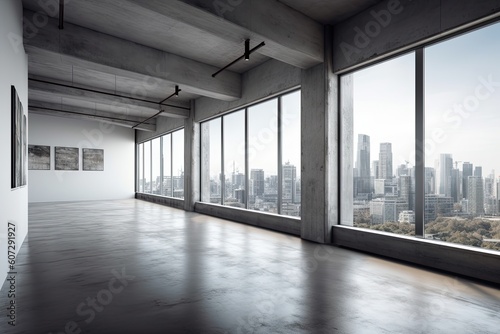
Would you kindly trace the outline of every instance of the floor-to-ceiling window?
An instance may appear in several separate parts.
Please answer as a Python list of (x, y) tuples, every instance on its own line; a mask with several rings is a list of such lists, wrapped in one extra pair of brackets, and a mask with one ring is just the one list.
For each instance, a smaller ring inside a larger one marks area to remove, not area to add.
[(137, 181), (138, 185), (137, 186), (137, 191), (142, 193), (143, 191), (144, 193), (144, 144), (142, 143), (138, 145), (137, 155), (138, 153), (137, 160), (137, 167), (138, 165), (137, 172), (138, 172)]
[(184, 198), (184, 129), (182, 129), (172, 133), (172, 169), (173, 193), (173, 197)]
[(342, 224), (473, 246), (500, 250), (500, 217), (499, 202), (500, 182), (495, 172), (500, 166), (495, 153), (500, 141), (498, 107), (500, 103), (500, 68), (497, 63), (500, 58), (500, 22), (431, 45), (427, 45), (407, 54), (341, 76), (341, 124), (342, 155), (341, 184), (342, 188), (341, 219)]
[(426, 195), (425, 218), (425, 237), (429, 238), (462, 244), (500, 250), (499, 181), (496, 171), (500, 170), (500, 159), (498, 153), (500, 138), (499, 128), (500, 124), (500, 22), (425, 48), (425, 126), (426, 132), (425, 153), (426, 171), (426, 185), (433, 186)]
[(219, 204), (264, 212), (293, 216), (300, 216), (300, 151), (300, 112), (301, 108), (300, 91), (297, 90), (241, 109), (202, 123), (201, 127), (202, 195), (202, 202)]
[(241, 110), (222, 117), (223, 125), (223, 140), (224, 164), (223, 168), (224, 186), (224, 205), (236, 207), (245, 208), (245, 191), (246, 187), (245, 166), (245, 111)]
[(349, 121), (343, 122), (344, 150), (350, 150), (349, 161), (343, 160), (343, 173), (348, 174), (342, 187), (353, 191), (349, 218), (345, 214), (346, 223), (357, 227), (374, 229), (403, 234), (413, 234), (414, 212), (414, 201), (412, 188), (415, 139), (415, 53), (411, 53), (353, 73), (342, 78), (343, 92), (342, 104), (343, 112), (351, 115)]
[(138, 192), (171, 197), (184, 198), (184, 130), (181, 129), (147, 141), (142, 143), (138, 144), (138, 173), (137, 177), (138, 183)]

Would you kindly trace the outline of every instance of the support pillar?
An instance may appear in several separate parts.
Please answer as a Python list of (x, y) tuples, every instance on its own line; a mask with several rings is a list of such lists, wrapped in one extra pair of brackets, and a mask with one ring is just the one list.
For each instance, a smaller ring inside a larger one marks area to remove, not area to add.
[(332, 225), (338, 224), (339, 210), (338, 190), (339, 186), (338, 181), (338, 140), (339, 136), (338, 125), (338, 76), (333, 74), (332, 49), (333, 45), (332, 28), (328, 25), (325, 29), (325, 56), (324, 63), (302, 71), (301, 108), (302, 138), (301, 136), (302, 155), (301, 162), (302, 166), (301, 177), (302, 201), (301, 238), (320, 243), (331, 243), (331, 233)]

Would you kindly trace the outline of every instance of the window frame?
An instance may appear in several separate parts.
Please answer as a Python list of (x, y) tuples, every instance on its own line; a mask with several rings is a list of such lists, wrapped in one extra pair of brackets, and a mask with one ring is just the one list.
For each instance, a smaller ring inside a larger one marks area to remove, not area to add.
[[(173, 138), (172, 134), (178, 131), (184, 130), (184, 126), (170, 131), (143, 141), (136, 144), (137, 150), (137, 165), (142, 164), (143, 168), (142, 169), (143, 173), (142, 178), (144, 179), (145, 154), (144, 145), (150, 144), (150, 174), (152, 178), (153, 163), (153, 157), (152, 144), (153, 140), (158, 139), (160, 140), (159, 150), (160, 160), (160, 177), (162, 181), (160, 187), (160, 194), (153, 194), (152, 192), (148, 193), (144, 191), (144, 184), (141, 192), (140, 189), (141, 175), (139, 175), (140, 168), (137, 168), (136, 178), (137, 188), (136, 192), (138, 193), (157, 196), (168, 198), (172, 198), (180, 200), (184, 200), (185, 194), (183, 198), (173, 196), (174, 192), (173, 185), (173, 151), (174, 147), (172, 138)], [(164, 140), (163, 140), (165, 136), (170, 136), (170, 174), (171, 190), (169, 195), (164, 195), (164, 177), (165, 179), (164, 170)], [(140, 155), (140, 151), (139, 147), (143, 144), (142, 154), (142, 158)]]
[[(283, 182), (282, 151), (283, 143), (282, 137), (283, 133), (282, 128), (282, 119), (283, 115), (282, 104), (282, 99), (285, 95), (302, 92), (300, 86), (281, 92), (280, 93), (227, 111), (214, 117), (207, 118), (200, 122), (200, 128), (203, 132), (203, 124), (216, 119), (220, 119), (221, 125), (220, 129), (221, 151), (221, 170), (220, 172), (223, 177), (221, 179), (221, 204), (216, 204), (201, 201), (206, 204), (218, 205), (230, 208), (224, 204), (225, 200), (225, 185), (224, 162), (224, 117), (233, 113), (244, 111), (245, 147), (245, 201), (243, 209), (260, 213), (267, 213), (261, 211), (249, 210), (249, 203), (250, 168), (249, 157), (249, 113), (248, 109), (263, 103), (277, 99), (276, 107), (277, 121), (277, 177), (278, 181), (277, 190), (277, 215), (301, 219), (301, 215), (297, 216), (293, 216), (282, 214), (283, 192), (282, 186)], [(200, 194), (202, 199), (206, 196), (202, 193), (204, 188), (202, 184), (204, 178), (200, 178)], [(203, 145), (202, 141), (203, 137), (203, 133), (200, 137), (200, 159), (203, 155)], [(200, 175), (204, 175), (202, 164), (200, 164)], [(302, 200), (300, 204), (302, 207)]]

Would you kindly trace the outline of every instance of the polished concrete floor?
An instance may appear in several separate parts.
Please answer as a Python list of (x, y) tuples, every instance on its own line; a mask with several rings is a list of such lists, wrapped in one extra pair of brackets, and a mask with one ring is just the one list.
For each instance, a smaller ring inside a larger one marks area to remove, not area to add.
[(136, 200), (116, 201), (32, 204), (29, 211), (30, 230), (28, 239), (18, 254), (16, 284), (16, 327), (7, 325), (8, 287), (5, 283), (0, 293), (0, 333), (318, 333), (500, 333), (500, 290), (496, 287), (344, 249), (307, 242), (299, 238), (245, 225)]

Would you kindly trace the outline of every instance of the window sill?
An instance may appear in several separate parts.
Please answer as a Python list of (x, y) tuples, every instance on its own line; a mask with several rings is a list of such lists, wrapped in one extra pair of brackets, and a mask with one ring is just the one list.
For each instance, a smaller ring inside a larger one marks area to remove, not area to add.
[(340, 225), (334, 225), (332, 229), (332, 244), (397, 259), (453, 273), (500, 284), (500, 252), (486, 249), (414, 237), (379, 231), (375, 231)]

